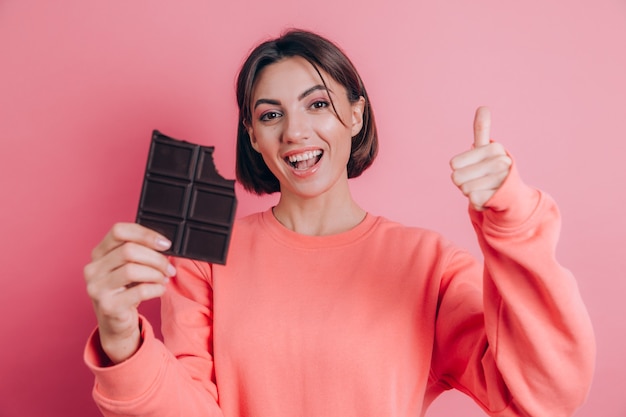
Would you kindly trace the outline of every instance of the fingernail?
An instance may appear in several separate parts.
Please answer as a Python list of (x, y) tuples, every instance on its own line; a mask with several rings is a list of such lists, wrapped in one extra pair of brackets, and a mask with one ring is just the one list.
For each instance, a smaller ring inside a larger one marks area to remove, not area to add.
[(157, 247), (163, 250), (170, 248), (172, 242), (167, 239), (162, 237), (159, 237), (156, 239), (156, 243)]
[(174, 266), (170, 264), (168, 264), (167, 271), (167, 275), (171, 277), (172, 276), (176, 275), (176, 270)]

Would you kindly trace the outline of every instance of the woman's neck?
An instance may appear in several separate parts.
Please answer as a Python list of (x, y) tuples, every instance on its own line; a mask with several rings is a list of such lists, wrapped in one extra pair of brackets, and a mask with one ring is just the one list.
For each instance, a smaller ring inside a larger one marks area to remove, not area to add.
[(325, 194), (311, 198), (305, 198), (291, 194), (282, 193), (279, 202), (273, 209), (273, 213), (276, 219), (287, 228), (297, 233), (313, 236), (329, 235), (344, 232), (353, 228), (365, 219), (366, 213), (353, 199), (349, 191), (334, 195)]

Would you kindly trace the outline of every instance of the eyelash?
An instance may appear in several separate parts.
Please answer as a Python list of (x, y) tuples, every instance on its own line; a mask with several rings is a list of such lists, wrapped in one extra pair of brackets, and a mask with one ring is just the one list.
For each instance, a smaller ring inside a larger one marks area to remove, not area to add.
[[(261, 120), (259, 121), (270, 121), (278, 117), (279, 114), (280, 116), (280, 113), (276, 111), (270, 111), (261, 115), (259, 119)], [(274, 117), (269, 117), (271, 115)]]
[[(260, 116), (259, 120), (265, 122), (273, 120), (280, 117), (281, 113), (277, 111), (268, 111)], [(325, 100), (316, 100), (309, 106), (314, 110), (326, 108), (330, 105), (329, 101)]]
[[(329, 106), (329, 102), (325, 100), (317, 100), (311, 104), (311, 107), (315, 109), (324, 108), (328, 107)], [(317, 106), (320, 105), (322, 106)]]

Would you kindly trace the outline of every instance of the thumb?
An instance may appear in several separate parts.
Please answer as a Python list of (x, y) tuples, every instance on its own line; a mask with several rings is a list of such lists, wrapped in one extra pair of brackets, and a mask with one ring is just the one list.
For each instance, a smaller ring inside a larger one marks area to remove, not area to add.
[(480, 106), (476, 111), (475, 115), (473, 129), (474, 127), (474, 147), (476, 148), (488, 145), (490, 142), (491, 114), (489, 108), (484, 106)]

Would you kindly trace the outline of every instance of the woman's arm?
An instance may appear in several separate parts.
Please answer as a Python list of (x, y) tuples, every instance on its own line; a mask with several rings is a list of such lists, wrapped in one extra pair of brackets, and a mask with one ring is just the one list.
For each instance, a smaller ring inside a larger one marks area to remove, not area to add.
[(139, 348), (128, 358), (118, 363), (112, 363), (103, 354), (99, 328), (94, 332), (85, 349), (85, 361), (96, 377), (93, 392), (94, 399), (105, 417), (135, 415), (160, 417), (188, 415), (223, 416), (217, 402), (217, 390), (213, 378), (213, 368), (211, 339), (212, 323), (212, 297), (210, 281), (206, 271), (198, 269), (194, 262), (182, 259), (171, 259), (176, 268), (176, 276), (172, 277), (161, 299), (163, 331), (167, 346), (157, 339), (149, 322), (139, 315), (138, 326), (141, 335)]
[(484, 258), (484, 269), (462, 252), (453, 257), (443, 278), (437, 322), (435, 350), (433, 357), (433, 380), (457, 388), (471, 396), (492, 415), (561, 417), (570, 416), (586, 397), (591, 382), (595, 359), (595, 343), (591, 323), (573, 275), (557, 262), (555, 253), (560, 227), (560, 217), (557, 206), (549, 196), (524, 184), (521, 180), (511, 158), (500, 144), (489, 140), (490, 114), (487, 108), (478, 108), (474, 122), (474, 148), (457, 156), (451, 160), (453, 181), (469, 199), (470, 215)]

